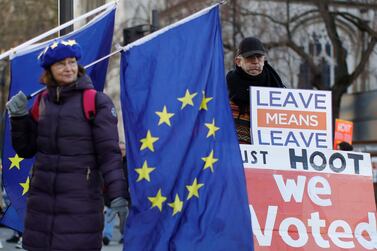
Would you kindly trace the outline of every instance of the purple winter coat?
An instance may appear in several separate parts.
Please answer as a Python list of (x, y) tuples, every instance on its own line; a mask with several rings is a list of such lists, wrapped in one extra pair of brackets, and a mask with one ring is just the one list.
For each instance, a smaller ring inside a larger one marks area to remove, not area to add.
[(82, 103), (82, 89), (94, 88), (88, 76), (84, 75), (75, 83), (69, 86), (61, 87), (48, 87), (48, 95), (41, 99), (40, 108), (40, 117), (38, 123), (34, 122), (30, 115), (11, 119), (12, 143), (18, 155), (27, 158), (35, 155), (35, 159), (30, 184), (23, 238), (23, 247), (30, 251), (84, 250), (89, 251), (100, 250), (102, 245), (103, 213), (103, 181), (106, 187), (107, 195), (111, 200), (117, 197), (125, 197), (126, 191), (121, 154), (118, 143), (117, 120), (113, 104), (109, 97), (98, 91), (96, 97), (96, 114), (93, 125), (85, 118)]

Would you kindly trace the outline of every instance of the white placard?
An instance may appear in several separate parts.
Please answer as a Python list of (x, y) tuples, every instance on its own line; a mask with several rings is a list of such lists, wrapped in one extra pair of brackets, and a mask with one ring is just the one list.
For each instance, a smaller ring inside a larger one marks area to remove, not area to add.
[(305, 148), (332, 149), (332, 112), (331, 91), (323, 91), (292, 89), (257, 87), (251, 87), (250, 96), (251, 104), (251, 132), (252, 144), (266, 146), (291, 147)]

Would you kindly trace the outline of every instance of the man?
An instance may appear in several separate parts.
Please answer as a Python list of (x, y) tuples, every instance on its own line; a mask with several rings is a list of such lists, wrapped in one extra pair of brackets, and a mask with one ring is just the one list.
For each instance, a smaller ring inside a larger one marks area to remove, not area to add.
[(266, 60), (266, 51), (261, 41), (254, 37), (249, 37), (242, 40), (239, 46), (235, 60), (235, 69), (227, 73), (227, 81), (231, 103), (232, 110), (235, 121), (239, 142), (249, 144), (251, 143), (250, 134), (250, 100), (249, 87), (252, 86), (275, 87), (285, 88), (285, 87), (276, 71), (270, 66)]
[(353, 151), (353, 147), (350, 143), (343, 141), (338, 144), (337, 145), (337, 150), (346, 151)]

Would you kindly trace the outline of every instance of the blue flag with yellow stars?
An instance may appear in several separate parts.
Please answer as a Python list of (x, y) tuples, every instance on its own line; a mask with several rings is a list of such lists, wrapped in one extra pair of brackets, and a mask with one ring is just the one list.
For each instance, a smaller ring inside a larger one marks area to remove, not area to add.
[[(24, 227), (23, 224), (26, 206), (26, 202), (31, 178), (31, 168), (33, 164), (33, 159), (24, 159), (17, 155), (11, 144), (10, 127), (8, 116), (6, 115), (3, 152), (2, 156), (3, 172), (2, 176), (3, 180), (3, 184), (13, 209), (5, 212), (16, 212), (3, 217), (0, 222), (9, 227), (22, 232)], [(113, 33), (115, 12), (115, 7), (111, 7), (105, 11), (79, 30), (60, 38), (69, 41), (75, 41), (80, 44), (83, 54), (78, 63), (84, 66), (110, 53)], [(48, 41), (38, 45), (34, 45), (15, 55), (11, 60), (11, 81), (9, 95), (10, 98), (21, 90), (27, 95), (40, 89), (44, 86), (39, 83), (39, 77), (42, 73), (42, 69), (39, 65), (37, 58), (41, 51), (52, 41)], [(102, 91), (105, 82), (108, 60), (105, 60), (88, 68), (87, 72), (91, 78), (96, 89)], [(29, 101), (29, 107), (33, 105), (33, 101)]]
[(215, 5), (193, 15), (131, 44), (125, 47), (121, 59), (121, 100), (127, 146), (127, 157), (132, 208), (126, 224), (124, 250), (131, 251), (165, 251), (169, 250), (188, 251), (216, 251), (253, 250), (251, 224), (243, 166), (228, 99), (225, 80), (221, 31), (219, 15), (219, 6)]

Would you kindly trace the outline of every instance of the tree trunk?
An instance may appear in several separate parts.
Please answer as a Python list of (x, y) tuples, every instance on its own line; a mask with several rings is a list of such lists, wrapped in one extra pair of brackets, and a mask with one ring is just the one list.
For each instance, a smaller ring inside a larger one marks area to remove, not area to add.
[(345, 81), (341, 80), (338, 80), (334, 85), (332, 89), (332, 119), (333, 129), (334, 131), (335, 119), (338, 118), (339, 118), (340, 112), (340, 108), (342, 96), (347, 92), (347, 86), (349, 86)]

